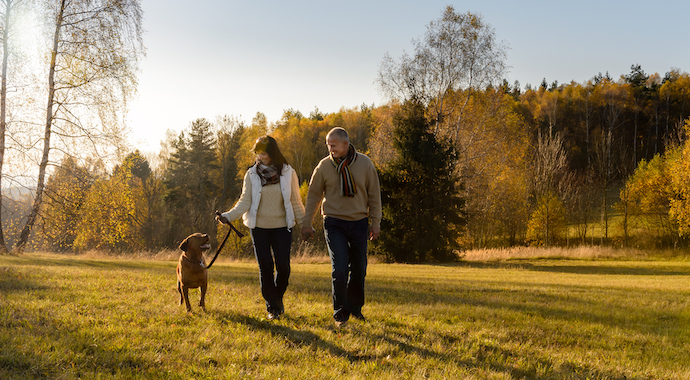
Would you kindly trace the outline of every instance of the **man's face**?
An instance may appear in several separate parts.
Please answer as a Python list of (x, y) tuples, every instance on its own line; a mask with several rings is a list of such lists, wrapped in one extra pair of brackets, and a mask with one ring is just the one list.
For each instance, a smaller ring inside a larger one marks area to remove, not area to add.
[(348, 141), (339, 138), (331, 135), (327, 137), (326, 142), (329, 152), (334, 158), (343, 158), (347, 156), (349, 149), (349, 145)]

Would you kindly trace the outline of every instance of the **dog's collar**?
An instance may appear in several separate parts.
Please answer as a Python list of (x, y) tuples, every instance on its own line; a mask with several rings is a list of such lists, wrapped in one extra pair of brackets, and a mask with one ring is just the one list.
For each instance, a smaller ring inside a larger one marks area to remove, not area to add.
[(205, 268), (203, 256), (202, 257), (200, 261), (201, 262), (195, 262), (189, 259), (186, 255), (187, 254), (182, 254), (183, 258), (190, 262), (194, 264), (198, 264), (203, 268)]

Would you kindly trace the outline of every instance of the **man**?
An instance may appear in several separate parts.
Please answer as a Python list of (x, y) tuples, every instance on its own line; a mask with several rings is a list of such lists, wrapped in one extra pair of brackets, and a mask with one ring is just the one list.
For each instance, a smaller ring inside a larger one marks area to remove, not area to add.
[[(364, 303), (364, 286), (367, 264), (367, 239), (374, 240), (378, 238), (380, 232), (381, 210), (381, 198), (379, 180), (374, 165), (367, 156), (357, 152), (350, 143), (348, 134), (343, 128), (335, 127), (327, 135), (325, 140), (330, 155), (321, 160), (313, 172), (310, 182), (306, 203), (306, 208), (302, 234), (305, 241), (313, 235), (312, 220), (316, 210), (323, 199), (321, 210), (323, 215), (324, 232), (332, 265), (332, 290), (335, 325), (339, 327), (345, 324), (350, 316), (365, 321), (362, 311)], [(372, 218), (370, 228), (368, 218)]]

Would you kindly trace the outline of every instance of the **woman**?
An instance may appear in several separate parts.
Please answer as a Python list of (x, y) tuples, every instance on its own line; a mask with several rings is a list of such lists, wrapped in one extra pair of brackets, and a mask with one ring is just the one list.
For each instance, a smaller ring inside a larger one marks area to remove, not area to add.
[(263, 136), (257, 139), (252, 150), (256, 153), (256, 164), (249, 168), (244, 177), (242, 194), (234, 207), (217, 218), (220, 222), (228, 223), (238, 219), (242, 216), (244, 224), (250, 229), (255, 255), (259, 266), (261, 291), (266, 303), (269, 319), (276, 319), (284, 313), (283, 296), (287, 288), (290, 272), (290, 251), (292, 240), (292, 228), (297, 224), (301, 225), (304, 214), (304, 208), (300, 195), (298, 178), (295, 171), (287, 162), (280, 150), (275, 139), (269, 136)]

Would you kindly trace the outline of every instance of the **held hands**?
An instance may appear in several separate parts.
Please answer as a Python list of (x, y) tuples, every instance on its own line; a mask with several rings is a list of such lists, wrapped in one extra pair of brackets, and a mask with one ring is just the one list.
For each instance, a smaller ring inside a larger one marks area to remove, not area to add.
[(301, 230), (302, 235), (302, 239), (305, 241), (311, 238), (315, 231), (311, 226), (304, 226)]
[(369, 230), (369, 240), (373, 241), (374, 240), (378, 239), (378, 238), (380, 234), (380, 228), (376, 228), (372, 227)]

